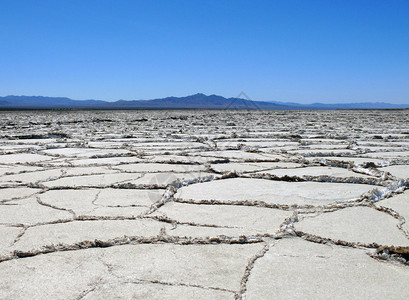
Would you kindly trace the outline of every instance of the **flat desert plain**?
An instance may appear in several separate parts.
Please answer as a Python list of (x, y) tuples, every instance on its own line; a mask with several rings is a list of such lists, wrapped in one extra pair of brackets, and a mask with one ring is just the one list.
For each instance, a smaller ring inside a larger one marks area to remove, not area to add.
[(187, 111), (40, 111), (0, 112), (0, 299), (6, 299), (309, 299), (409, 299), (409, 111)]

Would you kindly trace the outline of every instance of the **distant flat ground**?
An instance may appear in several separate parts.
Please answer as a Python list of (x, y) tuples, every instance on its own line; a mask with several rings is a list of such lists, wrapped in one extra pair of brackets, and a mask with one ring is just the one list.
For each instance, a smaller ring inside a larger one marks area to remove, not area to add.
[(409, 110), (323, 111), (212, 111), (174, 110), (116, 111), (28, 111), (0, 112), (0, 299), (202, 299), (263, 299), (304, 298), (409, 299), (409, 262)]

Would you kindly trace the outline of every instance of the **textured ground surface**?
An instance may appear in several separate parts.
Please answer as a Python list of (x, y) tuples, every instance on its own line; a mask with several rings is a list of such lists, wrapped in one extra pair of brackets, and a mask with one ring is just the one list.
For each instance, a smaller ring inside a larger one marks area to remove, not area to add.
[(409, 111), (264, 112), (228, 111), (91, 111), (43, 112), (0, 112), (0, 299), (259, 299), (308, 298), (409, 299), (409, 294), (409, 155)]

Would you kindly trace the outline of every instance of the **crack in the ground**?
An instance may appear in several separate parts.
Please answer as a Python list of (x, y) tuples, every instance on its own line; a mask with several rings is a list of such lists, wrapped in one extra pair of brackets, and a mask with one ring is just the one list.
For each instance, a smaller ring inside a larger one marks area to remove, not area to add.
[(152, 204), (148, 210), (142, 214), (140, 215), (143, 216), (147, 216), (153, 213), (159, 209), (160, 207), (164, 205), (168, 202), (172, 200), (174, 195), (177, 191), (177, 188), (173, 186), (169, 186), (166, 190), (162, 196), (160, 200)]
[(382, 260), (390, 262), (394, 262), (402, 264), (409, 266), (409, 247), (404, 247), (386, 246), (382, 246), (377, 249), (376, 253), (370, 253), (369, 255), (373, 258), (378, 260)]
[(36, 199), (37, 203), (43, 206), (58, 210), (63, 211), (70, 212), (68, 213), (72, 214), (72, 218), (75, 219), (77, 216), (74, 210), (70, 209), (63, 208), (47, 203), (43, 202), (40, 198), (40, 197), (37, 196)]
[(148, 284), (146, 283), (154, 284), (170, 286), (186, 287), (197, 288), (208, 290), (212, 290), (226, 292), (236, 294), (236, 292), (228, 289), (214, 287), (206, 286), (195, 284), (189, 284), (178, 282), (169, 282), (158, 280), (134, 279), (136, 280), (129, 281), (125, 281), (122, 283), (142, 284)]
[[(93, 203), (91, 204), (98, 207), (102, 207), (102, 205), (100, 205), (96, 204), (97, 199), (98, 201), (99, 196), (102, 191), (103, 190), (99, 190), (95, 196), (91, 203)], [(94, 211), (96, 209), (95, 207)]]
[(149, 216), (149, 215), (144, 218), (152, 219), (161, 222), (169, 223), (173, 226), (172, 230), (177, 228), (177, 225), (187, 225), (197, 227), (201, 227), (220, 228), (228, 228), (230, 229), (235, 228), (237, 229), (242, 227), (232, 226), (226, 226), (211, 224), (202, 224), (194, 222), (186, 222), (175, 220), (163, 215)]
[(385, 213), (393, 217), (399, 221), (398, 225), (397, 223), (397, 227), (409, 240), (409, 232), (403, 228), (403, 226), (406, 222), (406, 219), (396, 211), (390, 208), (385, 207), (372, 204), (371, 204), (368, 206), (377, 210)]
[(252, 178), (270, 180), (275, 181), (298, 182), (321, 182), (340, 183), (363, 184), (373, 185), (378, 186), (382, 186), (386, 184), (383, 180), (375, 178), (364, 178), (351, 176), (349, 177), (338, 177), (326, 175), (312, 176), (307, 175), (299, 176), (291, 176), (287, 175), (281, 176), (277, 176), (272, 174), (264, 173), (246, 173), (241, 175), (238, 177), (247, 178)]
[(70, 244), (66, 244), (62, 243), (58, 244), (44, 245), (39, 248), (28, 251), (16, 250), (7, 255), (0, 255), (0, 263), (6, 261), (30, 257), (57, 252), (70, 251), (74, 251), (92, 248), (105, 248), (115, 246), (146, 244), (159, 244), (168, 243), (180, 245), (190, 245), (195, 244), (199, 245), (216, 244), (250, 244), (263, 242), (266, 237), (274, 238), (274, 235), (229, 236), (223, 236), (225, 235), (198, 238), (174, 236), (167, 235), (164, 229), (156, 236), (149, 237), (141, 236), (126, 236), (119, 238), (104, 240), (95, 239), (90, 241), (88, 240)]
[(331, 244), (349, 247), (354, 248), (362, 248), (360, 247), (369, 248), (378, 248), (382, 246), (382, 245), (375, 243), (376, 242), (371, 243), (351, 242), (323, 237), (297, 230), (293, 232), (299, 237), (311, 242), (323, 244)]
[(90, 288), (82, 292), (79, 296), (74, 299), (75, 300), (81, 300), (85, 298), (86, 296), (94, 291), (95, 291), (102, 281), (102, 279), (92, 284), (93, 286)]
[(264, 256), (270, 248), (270, 246), (271, 246), (269, 241), (266, 241), (264, 247), (248, 260), (248, 263), (245, 269), (244, 274), (240, 282), (240, 289), (236, 295), (235, 294), (235, 299), (239, 300), (243, 299), (243, 297), (247, 290), (247, 283), (251, 274), (252, 269), (253, 269), (256, 262), (256, 261)]
[(10, 247), (14, 246), (23, 236), (25, 233), (27, 229), (27, 228), (28, 227), (24, 226), (21, 231), (16, 237), (14, 240), (10, 245)]

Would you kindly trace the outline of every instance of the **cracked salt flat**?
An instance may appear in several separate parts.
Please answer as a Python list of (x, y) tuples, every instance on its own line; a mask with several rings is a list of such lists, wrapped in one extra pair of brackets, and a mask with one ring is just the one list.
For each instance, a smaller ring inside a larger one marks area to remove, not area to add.
[(366, 178), (371, 177), (364, 174), (360, 174), (347, 169), (342, 168), (326, 167), (304, 167), (306, 168), (288, 169), (282, 170), (282, 169), (262, 171), (257, 172), (259, 173), (270, 174), (278, 177), (289, 176), (296, 176), (300, 177), (309, 176), (328, 176), (345, 178), (352, 177), (361, 177)]
[(18, 173), (34, 171), (38, 171), (42, 169), (38, 167), (28, 166), (16, 166), (4, 165), (0, 165), (0, 176), (7, 175), (9, 175)]
[(406, 299), (408, 295), (408, 288), (409, 274), (406, 266), (378, 262), (365, 253), (365, 250), (307, 242), (301, 239), (292, 238), (280, 240), (273, 243), (265, 255), (256, 262), (249, 278), (245, 295), (247, 299), (283, 299), (288, 298), (321, 299)]
[(130, 283), (128, 282), (123, 283), (121, 282), (102, 285), (99, 286), (94, 290), (82, 298), (84, 300), (105, 298), (112, 299), (161, 299), (166, 300), (179, 299), (182, 297), (186, 299), (197, 299), (201, 300), (210, 299), (231, 300), (235, 299), (234, 294), (228, 291), (218, 290), (192, 286), (179, 285), (175, 285), (159, 282), (139, 281), (135, 281)]
[(203, 205), (187, 204), (170, 202), (158, 209), (152, 216), (157, 216), (174, 220), (181, 223), (196, 224), (204, 226), (242, 228), (241, 232), (247, 235), (264, 234), (273, 234), (279, 231), (281, 225), (286, 219), (292, 215), (292, 212), (260, 207), (252, 207), (225, 205)]
[(56, 209), (49, 207), (45, 205), (41, 205), (35, 198), (30, 198), (22, 200), (18, 200), (7, 202), (7, 206), (6, 204), (0, 205), (0, 224), (5, 224), (10, 225), (17, 224), (30, 225), (38, 223), (51, 222), (68, 219), (72, 216), (69, 212)]
[(298, 163), (284, 162), (264, 162), (258, 163), (230, 163), (212, 164), (211, 167), (214, 170), (218, 172), (251, 172), (265, 170), (283, 168), (295, 168), (303, 166)]
[(3, 255), (7, 255), (11, 250), (11, 247), (18, 236), (21, 233), (22, 229), (18, 227), (13, 227), (2, 225), (0, 225), (0, 255), (5, 256)]
[(0, 185), (4, 185), (8, 183), (24, 183), (26, 184), (31, 183), (35, 183), (39, 181), (44, 181), (49, 180), (56, 179), (62, 175), (62, 170), (58, 169), (54, 169), (56, 170), (48, 170), (40, 171), (28, 172), (20, 174), (8, 175), (0, 177)]
[(85, 148), (62, 148), (60, 149), (56, 149), (44, 150), (43, 152), (46, 154), (57, 156), (72, 157), (80, 157), (78, 158), (85, 157), (96, 156), (100, 155), (129, 154), (130, 152), (126, 150), (122, 149), (114, 149), (104, 150)]
[(401, 151), (399, 152), (377, 152), (364, 154), (363, 156), (373, 158), (392, 159), (399, 159), (399, 158), (407, 160), (409, 159), (409, 151)]
[(365, 193), (373, 189), (375, 186), (359, 184), (337, 183), (307, 182), (290, 182), (245, 178), (234, 178), (230, 179), (218, 180), (204, 183), (200, 183), (181, 188), (175, 195), (177, 201), (183, 201), (195, 203), (206, 201), (238, 203), (242, 201), (255, 202), (260, 201), (268, 204), (287, 205), (305, 205), (323, 205), (338, 201), (350, 201), (358, 199)]
[[(28, 228), (16, 243), (8, 249), (13, 250), (29, 252), (27, 251), (38, 249), (44, 246), (63, 244), (69, 245), (88, 241), (101, 240), (109, 240), (117, 237), (130, 236), (144, 236), (149, 237), (158, 235), (163, 225), (159, 222), (152, 220), (127, 220), (126, 219), (110, 220), (76, 221), (53, 224), (48, 224), (41, 226), (36, 226)], [(168, 228), (172, 227), (169, 224)]]
[(108, 167), (104, 166), (105, 167), (79, 167), (67, 168), (63, 168), (64, 176), (69, 176), (84, 175), (103, 174), (107, 174), (118, 173), (118, 171), (113, 170)]
[(398, 217), (402, 218), (404, 222), (402, 226), (405, 231), (406, 229), (406, 232), (409, 239), (409, 193), (407, 190), (406, 192), (394, 196), (385, 200), (381, 201), (379, 201), (376, 205), (379, 207), (385, 207), (391, 209), (398, 214)]
[(283, 158), (281, 155), (262, 154), (256, 153), (251, 153), (243, 151), (233, 151), (227, 150), (229, 151), (213, 151), (203, 152), (191, 153), (191, 155), (196, 156), (200, 155), (204, 157), (210, 156), (211, 157), (219, 157), (223, 158), (240, 159), (254, 161), (277, 161)]
[(216, 158), (195, 156), (195, 157), (183, 155), (159, 155), (161, 156), (157, 156), (149, 157), (149, 161), (155, 163), (168, 163), (193, 164), (191, 163), (198, 164), (196, 163), (202, 164), (211, 163), (220, 159)]
[(0, 112), (0, 299), (98, 299), (102, 298), (201, 299), (331, 298), (352, 297), (376, 299), (407, 299), (409, 237), (407, 201), (409, 134), (407, 130), (409, 115), (408, 111), (254, 112), (197, 111), (42, 112)]
[(240, 141), (230, 140), (232, 141), (217, 142), (217, 146), (220, 148), (229, 148), (241, 146), (255, 147), (256, 146), (262, 148), (280, 147), (289, 146), (297, 146), (298, 144), (297, 142), (283, 141)]
[(205, 172), (199, 172), (181, 173), (168, 172), (164, 173), (147, 173), (139, 178), (132, 180), (128, 181), (128, 183), (136, 185), (157, 185), (163, 187), (172, 183), (176, 181), (191, 180), (195, 180), (193, 179), (200, 178), (212, 177), (216, 174)]
[(30, 188), (24, 187), (8, 188), (4, 187), (4, 188), (0, 187), (0, 203), (12, 200), (20, 200), (33, 195), (41, 191), (41, 189)]
[(385, 163), (385, 161), (380, 159), (376, 159), (357, 157), (350, 157), (344, 156), (338, 157), (334, 156), (325, 156), (321, 157), (317, 156), (319, 157), (307, 157), (306, 159), (309, 161), (318, 161), (316, 162), (323, 161), (331, 161), (348, 162), (360, 165), (368, 163), (373, 163), (376, 165), (381, 165)]
[(130, 189), (103, 189), (99, 194), (97, 200), (93, 203), (97, 205), (110, 206), (142, 206), (147, 207), (160, 200), (163, 195), (165, 191), (164, 189), (148, 189), (144, 190)]
[(113, 185), (118, 183), (122, 183), (127, 181), (134, 180), (143, 176), (143, 174), (136, 174), (121, 173), (117, 174), (111, 174), (91, 175), (74, 177), (72, 176), (49, 181), (42, 184), (49, 188), (77, 187), (101, 187)]
[(137, 216), (148, 209), (154, 203), (160, 200), (165, 190), (151, 189), (147, 190), (125, 189), (117, 189), (105, 188), (107, 189), (57, 190), (50, 190), (38, 196), (42, 203), (63, 210), (70, 211), (77, 216), (100, 216), (113, 217), (117, 216), (130, 217)]
[[(24, 259), (8, 261), (0, 264), (0, 298), (40, 298), (49, 297), (55, 299), (72, 299), (81, 296), (83, 292), (102, 285), (114, 282), (122, 283), (143, 281), (152, 282), (162, 282), (175, 286), (191, 286), (203, 289), (224, 291), (233, 295), (240, 287), (240, 280), (247, 263), (247, 257), (251, 257), (261, 246), (257, 244), (247, 245), (184, 245), (162, 244), (142, 244), (140, 245), (127, 245), (102, 249), (87, 249), (80, 251), (55, 253)], [(54, 271), (51, 277), (50, 270)]]
[(126, 172), (193, 172), (204, 171), (207, 169), (201, 165), (185, 165), (153, 163), (140, 163), (138, 164), (130, 164), (117, 166), (116, 169)]
[(409, 239), (398, 228), (399, 221), (393, 217), (387, 214), (369, 207), (350, 207), (333, 212), (325, 213), (315, 217), (306, 218), (295, 225), (295, 229), (303, 233), (310, 234), (335, 240), (340, 240), (353, 243), (366, 244), (370, 244), (374, 243), (381, 245), (409, 246)]
[(388, 172), (392, 174), (394, 176), (400, 179), (409, 179), (409, 165), (393, 165), (395, 166), (390, 166), (382, 168), (379, 169), (379, 170)]
[(65, 159), (60, 161), (56, 160), (55, 159), (54, 164), (58, 166), (62, 165), (67, 166), (108, 166), (117, 165), (125, 163), (132, 163), (139, 162), (142, 160), (141, 159), (137, 157), (131, 156), (129, 157), (125, 156), (123, 157), (116, 157), (98, 158), (82, 159), (66, 161)]
[(316, 156), (323, 155), (321, 154), (328, 155), (334, 155), (332, 154), (339, 155), (346, 155), (344, 156), (352, 155), (356, 154), (356, 151), (351, 150), (347, 149), (300, 149), (298, 150), (293, 150), (287, 151), (290, 153), (295, 155)]
[(16, 164), (29, 163), (33, 163), (47, 161), (52, 159), (54, 158), (42, 155), (29, 153), (21, 153), (17, 154), (14, 154), (0, 155), (0, 163), (5, 164)]

